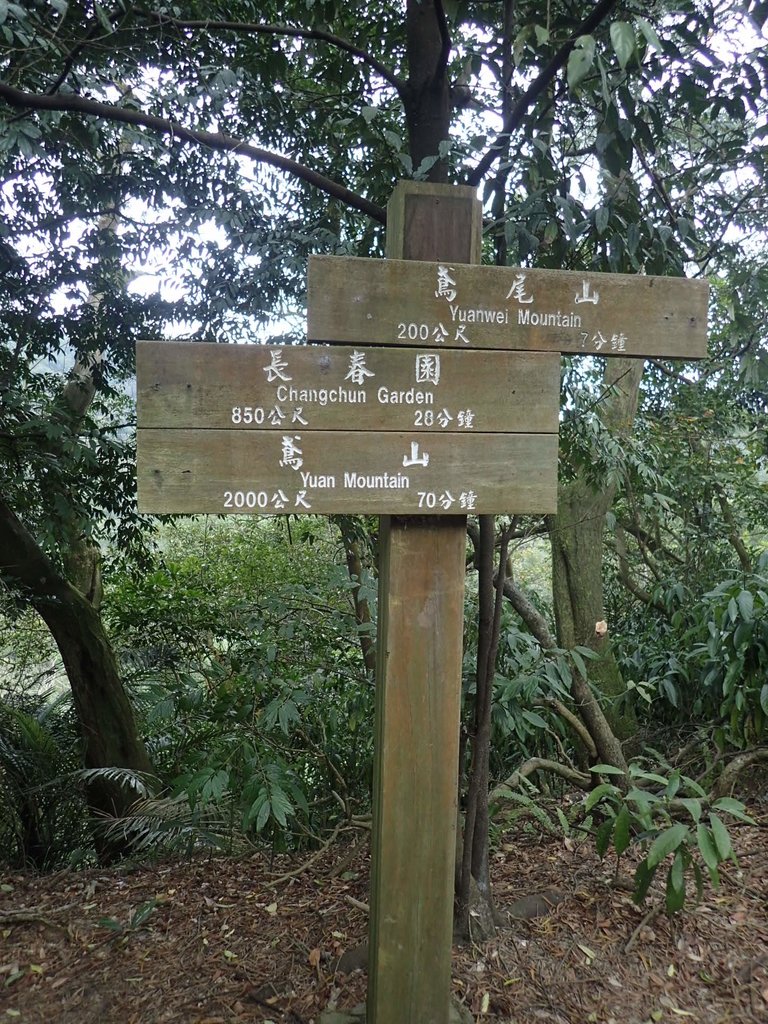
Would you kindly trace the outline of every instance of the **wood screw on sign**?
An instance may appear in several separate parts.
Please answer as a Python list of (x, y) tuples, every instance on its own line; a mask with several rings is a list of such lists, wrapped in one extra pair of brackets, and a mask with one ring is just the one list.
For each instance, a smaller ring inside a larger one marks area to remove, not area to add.
[(706, 354), (707, 283), (646, 276), (480, 267), (482, 213), (474, 188), (401, 181), (388, 205), (387, 260), (311, 257), (309, 273), (308, 339), (328, 345), (290, 347), (141, 342), (137, 346), (139, 508), (153, 513), (380, 513), (381, 531), (368, 1024), (447, 1024), (449, 1011), (467, 513), (556, 512), (560, 353), (698, 358)]

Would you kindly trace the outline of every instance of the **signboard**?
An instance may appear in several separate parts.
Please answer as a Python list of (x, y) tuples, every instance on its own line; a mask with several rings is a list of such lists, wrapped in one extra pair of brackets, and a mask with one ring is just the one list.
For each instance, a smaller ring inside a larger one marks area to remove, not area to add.
[(139, 429), (138, 434), (139, 510), (156, 513), (242, 513), (263, 514), (312, 513), (451, 515), (472, 513), (556, 511), (557, 434), (399, 433), (307, 431), (293, 429), (288, 433), (253, 430)]
[(708, 285), (703, 281), (678, 278), (482, 266), (457, 263), (313, 256), (309, 260), (308, 333), (309, 340), (366, 344), (543, 351), (606, 356), (657, 356), (692, 359), (706, 356)]
[(548, 354), (494, 353), (355, 347), (290, 347), (140, 342), (137, 351), (139, 509), (156, 513), (329, 513), (445, 515), (502, 512), (548, 512), (556, 509), (559, 358)]
[(146, 341), (136, 344), (138, 420), (142, 428), (214, 428), (240, 430), (322, 430), (557, 433), (558, 426), (559, 357), (543, 353), (475, 352), (450, 350), (299, 346), (287, 347)]

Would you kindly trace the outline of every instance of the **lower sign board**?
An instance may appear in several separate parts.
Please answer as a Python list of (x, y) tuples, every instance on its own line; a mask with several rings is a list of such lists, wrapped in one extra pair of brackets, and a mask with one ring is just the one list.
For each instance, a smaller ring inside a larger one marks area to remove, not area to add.
[(137, 436), (139, 510), (152, 513), (355, 514), (430, 515), (556, 512), (558, 434), (515, 434), (311, 431), (270, 432), (209, 429), (138, 429)]

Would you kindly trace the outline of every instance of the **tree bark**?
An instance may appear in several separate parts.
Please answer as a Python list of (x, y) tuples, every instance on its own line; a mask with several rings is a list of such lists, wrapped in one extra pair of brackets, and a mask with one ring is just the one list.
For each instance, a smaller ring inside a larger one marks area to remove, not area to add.
[(409, 151), (414, 171), (418, 170), (424, 160), (433, 157), (438, 158), (427, 171), (427, 181), (446, 182), (448, 168), (446, 156), (441, 153), (441, 143), (448, 143), (451, 111), (449, 79), (447, 73), (447, 63), (450, 50), (450, 41), (441, 0), (408, 0), (406, 14), (407, 50), (409, 73), (408, 82), (402, 93), (408, 134)]
[[(600, 624), (605, 622), (602, 571), (605, 519), (614, 499), (615, 483), (596, 491), (582, 472), (573, 480), (561, 486), (558, 498), (558, 513), (547, 518), (553, 557), (553, 597), (558, 643), (567, 650), (580, 645), (590, 648), (601, 656), (589, 664), (589, 679), (609, 701), (605, 715), (614, 734), (621, 740), (634, 734), (637, 725), (631, 711), (616, 712), (610, 703), (624, 693), (624, 682), (611, 649), (610, 632)], [(641, 360), (616, 359), (606, 361), (605, 384), (610, 390), (602, 404), (601, 417), (606, 427), (619, 435), (630, 432), (636, 409), (643, 364)], [(589, 714), (586, 682), (583, 689), (578, 680), (579, 672), (574, 672), (575, 684), (581, 695), (574, 694), (582, 712)], [(602, 744), (594, 736), (598, 751)]]
[[(578, 713), (588, 730), (600, 762), (614, 765), (626, 772), (627, 766), (620, 744), (599, 704), (586, 681), (580, 675), (575, 665), (571, 664), (571, 695)], [(508, 579), (504, 584), (504, 594), (539, 642), (543, 649), (550, 650), (558, 646), (549, 629), (547, 622), (516, 584)], [(590, 757), (593, 752), (589, 749)]]
[(360, 595), (360, 585), (365, 569), (361, 553), (362, 542), (359, 533), (355, 530), (352, 517), (346, 516), (335, 516), (342, 537), (349, 576), (352, 583), (352, 597), (357, 625), (360, 629), (359, 637), (365, 669), (369, 678), (374, 679), (376, 664), (376, 644), (374, 634), (365, 630), (371, 625), (372, 619), (369, 602)]
[[(152, 767), (144, 745), (138, 735), (133, 711), (122, 684), (113, 651), (98, 613), (84, 595), (66, 580), (4, 500), (0, 496), (0, 572), (38, 612), (48, 627), (60, 651), (71, 687), (82, 734), (85, 766), (89, 768), (122, 767), (149, 773)], [(135, 798), (130, 789), (104, 778), (88, 784), (88, 802), (97, 814), (113, 816), (125, 813)], [(98, 851), (104, 860), (121, 851), (97, 838)]]
[(479, 897), (491, 908), (491, 892), (488, 857), (488, 810), (490, 735), (493, 673), (489, 663), (493, 646), (494, 601), (493, 570), (495, 527), (494, 516), (479, 516), (479, 538), (477, 548), (478, 586), (478, 634), (474, 712), (471, 736), (471, 762), (463, 827), (463, 838), (459, 848), (461, 858), (458, 879), (454, 931), (464, 939), (471, 939), (469, 918), (472, 898), (472, 879), (476, 882)]

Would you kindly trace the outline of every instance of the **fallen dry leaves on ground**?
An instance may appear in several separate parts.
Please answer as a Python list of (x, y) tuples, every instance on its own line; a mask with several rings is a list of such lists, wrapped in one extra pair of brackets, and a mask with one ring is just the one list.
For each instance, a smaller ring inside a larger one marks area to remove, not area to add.
[[(295, 877), (272, 884), (279, 875), (301, 867), (301, 856), (271, 864), (266, 854), (235, 860), (216, 858), (40, 876), (15, 874), (0, 879), (0, 1024), (235, 1024), (239, 1022), (311, 1024), (325, 1007), (350, 1008), (365, 999), (365, 970), (344, 974), (334, 970), (339, 957), (365, 941), (367, 929), (368, 848), (363, 840), (355, 847), (337, 844)], [(732, 829), (739, 862), (725, 867), (720, 891), (706, 891), (703, 901), (673, 919), (634, 905), (629, 894), (615, 887), (616, 862), (598, 860), (591, 844), (519, 833), (507, 836), (494, 854), (493, 873), (499, 909), (530, 893), (557, 890), (563, 898), (547, 916), (514, 923), (489, 942), (454, 949), (453, 994), (481, 1022), (576, 1024), (747, 1024), (768, 1021), (768, 848), (764, 824)]]

